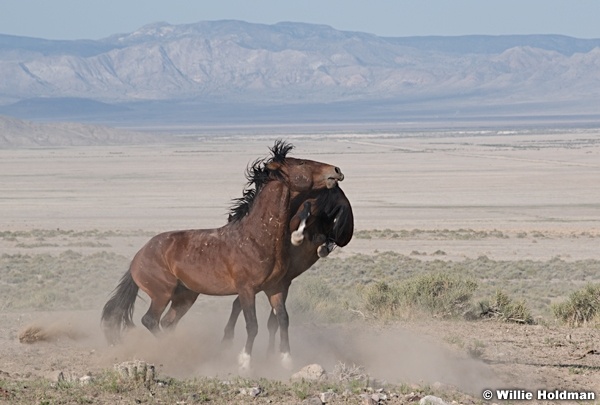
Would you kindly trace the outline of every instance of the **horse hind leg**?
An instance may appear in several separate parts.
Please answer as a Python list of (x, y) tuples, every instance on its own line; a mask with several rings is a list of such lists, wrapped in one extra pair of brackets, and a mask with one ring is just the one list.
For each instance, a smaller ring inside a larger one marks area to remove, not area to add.
[(171, 306), (160, 322), (160, 325), (163, 330), (174, 330), (180, 320), (194, 304), (199, 294), (187, 288), (182, 284), (178, 283), (171, 299)]
[(275, 311), (271, 309), (267, 324), (269, 335), (268, 345), (267, 350), (267, 356), (272, 356), (275, 351), (275, 347), (276, 333), (279, 327), (279, 323)]
[(147, 294), (151, 301), (149, 309), (141, 319), (142, 324), (151, 332), (156, 336), (160, 333), (160, 320), (162, 315), (172, 298), (178, 283), (177, 278), (167, 269), (167, 264), (163, 258), (159, 257), (158, 251), (148, 251), (146, 247), (140, 250), (132, 262), (130, 269), (132, 276), (139, 288)]
[(147, 290), (146, 292), (149, 296), (151, 300), (150, 307), (141, 320), (142, 324), (157, 337), (160, 333), (160, 320), (162, 315), (172, 298), (176, 287), (176, 281), (174, 281), (172, 286), (163, 283), (160, 287), (153, 290)]
[(151, 332), (157, 337), (161, 332), (159, 324), (160, 319), (162, 314), (168, 305), (170, 301), (170, 297), (161, 297), (159, 298), (152, 298), (150, 306), (148, 310), (142, 318), (141, 321), (144, 326)]
[(224, 335), (222, 341), (223, 346), (227, 348), (231, 346), (233, 341), (235, 330), (235, 325), (239, 316), (242, 311), (242, 309), (239, 297), (236, 297), (232, 304), (232, 307), (230, 316), (226, 326), (224, 330)]

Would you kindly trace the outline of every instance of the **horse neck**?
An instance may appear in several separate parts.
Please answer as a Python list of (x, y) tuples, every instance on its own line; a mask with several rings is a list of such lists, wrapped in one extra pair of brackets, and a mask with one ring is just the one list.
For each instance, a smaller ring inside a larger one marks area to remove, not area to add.
[(243, 226), (248, 232), (261, 234), (263, 233), (268, 234), (269, 238), (273, 238), (276, 240), (282, 240), (286, 231), (290, 216), (290, 190), (288, 186), (282, 182), (273, 180), (265, 184), (256, 196), (251, 208), (246, 217), (242, 219)]

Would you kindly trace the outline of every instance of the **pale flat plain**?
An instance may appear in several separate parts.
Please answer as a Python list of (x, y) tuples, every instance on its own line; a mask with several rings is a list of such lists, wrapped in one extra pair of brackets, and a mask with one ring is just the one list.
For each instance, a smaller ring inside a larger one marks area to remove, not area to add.
[[(572, 238), (583, 233), (600, 234), (600, 132), (591, 130), (507, 133), (499, 132), (453, 132), (363, 135), (341, 134), (322, 136), (280, 136), (295, 144), (294, 156), (327, 162), (339, 166), (347, 178), (340, 184), (354, 207), (356, 230), (384, 229), (401, 230), (496, 230), (513, 234), (539, 232), (553, 238), (523, 239), (470, 241), (467, 246), (459, 241), (444, 241), (447, 246), (431, 245), (446, 250), (451, 255), (476, 257), (480, 255), (521, 259), (560, 256), (565, 259), (599, 258), (600, 254), (595, 238)], [(275, 137), (239, 137), (203, 139), (193, 142), (150, 146), (88, 147), (54, 149), (0, 150), (0, 216), (3, 229), (11, 230), (51, 229), (84, 230), (134, 230), (159, 231), (177, 229), (218, 227), (225, 223), (232, 199), (239, 197), (245, 184), (244, 171), (249, 162), (267, 155)], [(429, 241), (412, 241), (355, 239), (344, 252), (393, 250), (407, 254), (414, 250), (427, 250)]]

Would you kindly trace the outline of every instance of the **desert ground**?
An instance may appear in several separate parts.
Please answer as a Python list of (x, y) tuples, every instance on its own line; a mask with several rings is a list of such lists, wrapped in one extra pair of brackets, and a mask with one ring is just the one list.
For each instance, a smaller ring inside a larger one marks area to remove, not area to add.
[[(15, 403), (32, 401), (31, 397), (19, 399), (27, 382), (40, 379), (56, 382), (57, 373), (93, 376), (123, 361), (142, 360), (155, 365), (159, 376), (185, 380), (204, 377), (228, 379), (237, 374), (236, 356), (246, 337), (242, 318), (238, 323), (234, 348), (225, 353), (219, 348), (232, 297), (201, 297), (173, 334), (157, 340), (140, 326), (127, 335), (121, 345), (111, 347), (105, 343), (99, 323), (101, 309), (136, 251), (154, 234), (168, 230), (224, 226), (232, 199), (242, 196), (245, 167), (257, 158), (266, 156), (275, 138), (285, 138), (296, 146), (292, 155), (338, 165), (346, 176), (341, 185), (353, 206), (356, 233), (350, 244), (317, 263), (349, 264), (362, 260), (389, 252), (417, 263), (500, 263), (507, 273), (515, 262), (559, 266), (562, 273), (541, 274), (527, 281), (527, 273), (483, 275), (477, 281), (485, 291), (493, 290), (490, 280), (497, 276), (502, 283), (520, 286), (509, 291), (515, 299), (525, 299), (535, 312), (536, 324), (526, 325), (488, 320), (439, 319), (420, 315), (382, 322), (353, 307), (354, 319), (347, 322), (327, 322), (290, 308), (290, 330), (294, 369), (288, 372), (265, 358), (267, 305), (263, 295), (258, 301), (260, 333), (255, 345), (253, 377), (285, 381), (306, 364), (318, 363), (330, 371), (339, 363), (360, 365), (373, 379), (425, 395), (432, 393), (451, 403), (483, 403), (483, 389), (600, 391), (600, 329), (594, 326), (570, 327), (558, 323), (548, 308), (585, 284), (600, 282), (600, 130), (457, 131), (353, 134), (198, 137), (156, 145), (132, 146), (103, 146), (0, 150), (0, 321), (0, 401)], [(65, 403), (135, 402), (125, 392)], [(140, 294), (134, 318), (137, 325), (148, 304)], [(18, 339), (26, 329), (40, 334), (36, 341), (24, 344)], [(280, 403), (277, 396), (259, 395), (253, 402)], [(409, 403), (417, 397), (397, 396), (381, 402)], [(360, 403), (364, 397), (338, 397), (331, 402)], [(317, 267), (309, 277), (327, 277), (327, 267)], [(54, 399), (36, 398), (35, 403), (59, 403)], [(304, 397), (286, 398), (287, 403), (301, 403)], [(361, 274), (371, 281), (378, 281), (378, 274)], [(178, 403), (194, 402), (183, 397)], [(140, 401), (153, 403), (149, 396)]]

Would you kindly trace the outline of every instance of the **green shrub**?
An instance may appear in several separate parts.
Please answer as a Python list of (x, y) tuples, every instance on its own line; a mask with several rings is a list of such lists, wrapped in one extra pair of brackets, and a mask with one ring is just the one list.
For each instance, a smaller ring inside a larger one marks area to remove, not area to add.
[(590, 323), (598, 323), (600, 320), (600, 284), (588, 284), (583, 289), (573, 292), (566, 301), (553, 305), (552, 309), (555, 316), (561, 322), (573, 327), (583, 326)]
[(397, 285), (391, 285), (384, 282), (377, 282), (366, 287), (363, 294), (364, 304), (365, 309), (379, 318), (386, 318), (395, 316), (403, 303), (400, 294), (400, 287)]
[(533, 324), (534, 320), (530, 310), (524, 300), (515, 302), (505, 293), (503, 291), (497, 290), (494, 296), (491, 300), (484, 300), (479, 303), (480, 311), (480, 317), (483, 317), (495, 319), (506, 322), (529, 324)]
[(434, 316), (449, 317), (460, 315), (470, 306), (470, 301), (474, 292), (477, 287), (477, 283), (470, 279), (463, 278), (447, 273), (431, 273), (406, 280), (402, 285), (401, 294), (408, 300), (418, 307), (429, 312)]
[(288, 302), (288, 311), (300, 315), (307, 314), (313, 319), (317, 319), (330, 322), (342, 322), (350, 319), (352, 315), (347, 309), (347, 303), (341, 295), (324, 280), (317, 277), (306, 277), (295, 280), (290, 290)]
[(363, 295), (365, 309), (376, 316), (381, 318), (401, 316), (412, 311), (426, 312), (436, 317), (451, 318), (464, 314), (470, 306), (470, 301), (477, 285), (473, 280), (446, 273), (441, 272), (415, 276), (398, 283), (392, 284), (381, 282), (372, 285), (366, 288)]

